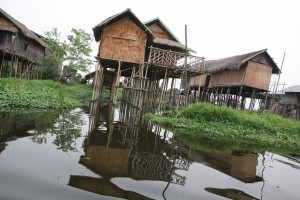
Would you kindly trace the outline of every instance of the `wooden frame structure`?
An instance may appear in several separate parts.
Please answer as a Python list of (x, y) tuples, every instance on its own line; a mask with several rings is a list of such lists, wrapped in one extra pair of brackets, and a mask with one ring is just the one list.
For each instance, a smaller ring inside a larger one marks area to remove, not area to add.
[[(187, 54), (185, 47), (169, 30), (158, 17), (143, 24), (129, 8), (127, 10), (108, 18), (93, 28), (95, 40), (100, 42), (99, 46), (98, 61), (96, 68), (93, 100), (98, 99), (101, 94), (101, 88), (107, 83), (103, 81), (109, 73), (114, 73), (113, 82), (110, 87), (111, 88), (110, 99), (114, 104), (116, 100), (117, 90), (119, 86), (120, 76), (125, 78), (123, 86), (123, 95), (122, 100), (142, 110), (143, 103), (146, 97), (147, 104), (160, 109), (166, 105), (166, 96), (168, 88), (169, 80), (171, 80), (171, 90), (175, 90), (175, 80), (181, 77), (184, 71), (190, 76), (205, 72), (204, 57), (191, 56), (192, 49), (188, 49)], [(172, 92), (168, 93), (171, 99)]]
[(10, 15), (0, 8), (0, 77), (16, 77), (39, 78), (38, 67), (43, 65), (44, 59), (47, 49), (49, 49), (48, 45), (39, 38), (35, 33), (30, 30), (23, 24), (18, 21), (12, 17)]

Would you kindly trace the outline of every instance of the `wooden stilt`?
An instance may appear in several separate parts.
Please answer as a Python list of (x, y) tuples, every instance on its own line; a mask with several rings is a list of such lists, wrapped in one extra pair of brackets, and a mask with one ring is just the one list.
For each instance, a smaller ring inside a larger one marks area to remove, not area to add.
[(230, 87), (228, 87), (226, 92), (225, 101), (225, 106), (229, 107), (227, 106), (229, 106), (229, 101), (228, 103), (229, 99), (230, 91)]
[(161, 90), (159, 102), (158, 109), (159, 112), (161, 108), (161, 106), (162, 100), (164, 92), (164, 90), (166, 82), (167, 73), (167, 69), (166, 67), (165, 72), (164, 79), (163, 80)]
[(241, 108), (240, 100), (241, 94), (242, 94), (243, 86), (241, 86), (240, 89), (238, 97), (238, 101), (235, 108), (237, 109), (238, 105), (239, 103)]
[[(263, 109), (265, 112), (267, 103), (268, 96), (268, 92), (266, 92), (265, 94), (264, 107)], [(268, 109), (270, 109), (272, 105), (271, 102)]]
[(100, 60), (96, 65), (96, 70), (94, 78), (94, 86), (93, 90), (92, 101), (95, 101), (99, 99), (101, 95), (102, 84), (103, 80), (103, 71), (102, 67), (100, 63)]
[(118, 87), (120, 79), (120, 75), (121, 61), (119, 61), (118, 66), (118, 68), (115, 74), (113, 82), (111, 88), (110, 97), (109, 97), (113, 104), (116, 104), (116, 102), (118, 91)]
[(3, 52), (1, 61), (0, 66), (0, 77), (2, 77), (2, 71), (4, 63), (5, 53), (6, 52)]
[(174, 84), (174, 80), (176, 79), (172, 78), (170, 92), (169, 91), (168, 102), (168, 106), (169, 108), (172, 100), (172, 96), (174, 95), (174, 88), (173, 90)]
[(251, 112), (254, 108), (255, 104), (254, 100), (255, 102), (255, 97), (254, 99), (255, 95), (256, 89), (253, 89), (252, 91), (250, 103), (249, 108), (249, 109)]
[(9, 77), (13, 76), (12, 75), (13, 67), (14, 58), (14, 55), (10, 55), (12, 56), (10, 66), (10, 73)]

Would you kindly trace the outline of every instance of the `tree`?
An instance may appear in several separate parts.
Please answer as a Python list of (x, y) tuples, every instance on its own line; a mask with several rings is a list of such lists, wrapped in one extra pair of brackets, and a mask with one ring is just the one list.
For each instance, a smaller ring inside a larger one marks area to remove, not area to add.
[(58, 31), (57, 28), (54, 28), (50, 31), (46, 31), (45, 34), (46, 35), (45, 39), (47, 43), (50, 47), (52, 52), (63, 62), (64, 61), (67, 54), (67, 49), (68, 47), (66, 41), (60, 41), (62, 40), (61, 36), (61, 32)]
[(80, 29), (76, 29), (72, 28), (71, 33), (71, 34), (67, 36), (68, 40), (67, 50), (67, 55), (66, 59), (68, 63), (67, 65), (72, 68), (75, 69), (79, 70), (83, 72), (88, 72), (88, 68), (92, 63), (90, 54), (92, 50), (91, 46), (92, 38), (91, 34), (85, 32), (84, 30)]
[(42, 69), (43, 79), (58, 79), (59, 76), (60, 78), (61, 73), (62, 65), (64, 61), (67, 54), (67, 45), (65, 41), (61, 42), (61, 33), (56, 29), (58, 28), (54, 28), (50, 31), (46, 31), (45, 33), (46, 37), (45, 38), (45, 42), (49, 45), (50, 49), (49, 53), (48, 54), (45, 58), (45, 60), (44, 65)]
[(42, 79), (49, 79), (58, 80), (61, 75), (61, 60), (57, 57), (56, 57), (54, 53), (50, 53), (45, 57), (44, 66), (41, 68), (40, 69), (42, 73)]
[(50, 31), (46, 31), (45, 34), (46, 35), (45, 40), (51, 49), (51, 52), (46, 56), (43, 71), (43, 78), (50, 79), (57, 79), (57, 76), (59, 76), (62, 69), (63, 64), (68, 66), (70, 68), (82, 71), (83, 72), (88, 72), (88, 69), (92, 62), (90, 59), (90, 54), (92, 50), (91, 46), (92, 38), (91, 34), (87, 33), (81, 29), (76, 29), (72, 28), (71, 34), (67, 35), (67, 40), (63, 40), (60, 33), (57, 28), (54, 28)]

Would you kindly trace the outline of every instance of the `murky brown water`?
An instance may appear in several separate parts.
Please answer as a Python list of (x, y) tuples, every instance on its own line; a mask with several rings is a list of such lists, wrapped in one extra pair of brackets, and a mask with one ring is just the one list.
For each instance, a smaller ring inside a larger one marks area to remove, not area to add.
[(184, 146), (174, 138), (174, 134), (163, 129), (143, 122), (140, 111), (129, 107), (123, 107), (115, 110), (113, 106), (103, 106), (96, 105), (89, 111), (78, 109), (63, 113), (39, 113), (18, 115), (14, 114), (0, 114), (0, 199), (26, 200), (43, 199), (131, 199), (229, 199), (245, 200), (256, 199), (272, 200), (277, 199), (296, 200), (300, 199), (300, 164), (299, 151), (292, 155), (279, 155), (271, 152), (259, 153), (247, 151), (240, 152), (232, 149), (231, 153), (223, 153), (206, 147), (207, 151), (195, 151)]

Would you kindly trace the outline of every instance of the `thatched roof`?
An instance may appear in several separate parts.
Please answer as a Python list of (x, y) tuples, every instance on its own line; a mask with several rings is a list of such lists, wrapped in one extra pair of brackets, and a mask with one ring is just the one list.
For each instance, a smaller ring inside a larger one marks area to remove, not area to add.
[(247, 62), (256, 57), (260, 55), (264, 56), (265, 58), (271, 66), (273, 68), (272, 73), (276, 73), (276, 74), (280, 73), (280, 70), (276, 64), (267, 52), (267, 48), (262, 50), (258, 51), (236, 56), (228, 57), (216, 60), (210, 60), (206, 61), (207, 65), (208, 72), (210, 73), (214, 73), (226, 70), (237, 70), (241, 67), (248, 63)]
[(17, 29), (13, 29), (7, 30), (6, 28), (6, 31), (9, 31), (14, 33), (18, 31), (24, 35), (26, 37), (37, 42), (37, 43), (46, 48), (49, 48), (47, 44), (43, 41), (36, 35), (23, 24), (18, 21), (12, 17), (2, 9), (0, 7), (0, 17), (1, 15), (3, 16), (9, 20), (9, 21), (15, 25)]
[(112, 16), (106, 19), (97, 25), (93, 28), (95, 40), (98, 42), (100, 40), (101, 34), (104, 28), (112, 24), (125, 17), (129, 17), (132, 20), (143, 30), (144, 30), (151, 39), (154, 38), (152, 33), (151, 32), (136, 16), (131, 10), (131, 9), (128, 8), (122, 12)]

